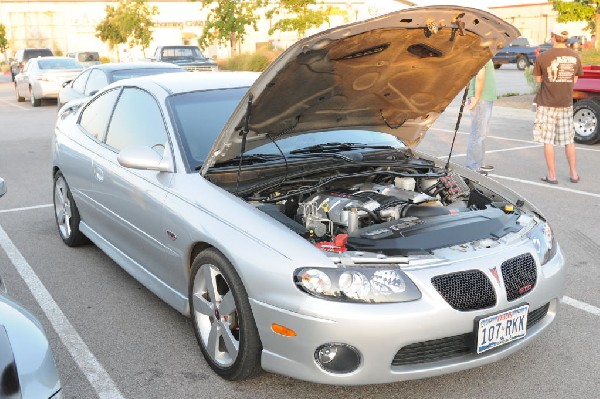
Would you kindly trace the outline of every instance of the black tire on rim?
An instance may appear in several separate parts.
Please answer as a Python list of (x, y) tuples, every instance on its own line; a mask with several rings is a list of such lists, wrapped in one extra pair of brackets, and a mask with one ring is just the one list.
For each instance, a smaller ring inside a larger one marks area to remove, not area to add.
[(62, 172), (57, 172), (54, 177), (54, 181), (53, 198), (56, 221), (60, 237), (65, 244), (71, 247), (79, 246), (89, 242), (86, 236), (79, 230), (80, 216), (77, 207)]
[(24, 102), (25, 100), (25, 98), (19, 95), (18, 88), (17, 89), (17, 85), (15, 82), (15, 89), (16, 97), (18, 102)]
[(573, 117), (574, 121), (575, 139), (574, 137), (575, 142), (582, 144), (594, 144), (600, 142), (600, 102), (595, 100), (587, 99), (589, 100), (581, 100), (575, 103)]
[(524, 70), (528, 65), (529, 67), (529, 62), (526, 56), (521, 55), (517, 57), (516, 63), (517, 67), (520, 70)]
[(226, 380), (240, 380), (249, 378), (261, 372), (260, 359), (262, 347), (246, 291), (240, 278), (231, 263), (216, 249), (209, 249), (200, 253), (193, 261), (189, 285), (189, 302), (192, 322), (197, 340), (204, 357), (214, 372)]
[(30, 97), (31, 103), (33, 107), (39, 107), (41, 104), (41, 99), (37, 99), (34, 94), (32, 88), (30, 88)]
[(494, 67), (495, 69), (499, 69), (500, 68), (502, 64), (496, 63), (495, 62)]

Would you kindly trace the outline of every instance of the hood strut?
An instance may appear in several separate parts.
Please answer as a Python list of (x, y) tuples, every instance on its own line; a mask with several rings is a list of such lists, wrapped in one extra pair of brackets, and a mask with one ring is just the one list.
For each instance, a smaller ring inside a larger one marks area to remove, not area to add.
[(242, 139), (240, 151), (240, 158), (238, 168), (236, 186), (236, 195), (239, 191), (239, 183), (242, 165), (243, 165), (243, 155), (245, 151), (247, 136), (249, 132), (249, 121), (252, 109), (253, 96), (252, 93), (249, 93), (247, 108), (244, 120), (244, 123), (241, 134), (242, 134)]
[(450, 151), (447, 162), (445, 166), (445, 169), (448, 173), (449, 169), (450, 163), (454, 145), (455, 141), (462, 117), (464, 108), (466, 101), (468, 93), (470, 82), (471, 81), (469, 81), (466, 86), (464, 91), (463, 96), (456, 123), (454, 135)]

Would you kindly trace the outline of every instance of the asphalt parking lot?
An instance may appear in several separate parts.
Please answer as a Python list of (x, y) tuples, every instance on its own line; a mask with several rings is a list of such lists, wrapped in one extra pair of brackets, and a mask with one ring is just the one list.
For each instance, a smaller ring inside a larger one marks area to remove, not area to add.
[[(598, 173), (600, 146), (576, 146), (581, 183), (570, 183), (566, 161), (561, 149), (557, 151), (558, 185), (549, 185), (540, 181), (546, 170), (541, 146), (531, 140), (532, 112), (528, 109), (500, 106), (494, 107), (491, 134), (487, 141), (487, 163), (496, 166), (490, 176), (532, 201), (551, 222), (568, 264), (568, 274), (564, 299), (557, 322), (533, 344), (509, 358), (481, 368), (435, 378), (374, 386), (352, 387), (323, 386), (265, 373), (252, 380), (234, 383), (219, 379), (205, 363), (197, 346), (190, 322), (143, 287), (93, 245), (73, 249), (65, 246), (57, 235), (52, 205), (51, 140), (57, 105), (49, 100), (36, 109), (28, 103), (17, 103), (10, 78), (0, 76), (0, 174), (8, 183), (8, 193), (0, 201), (0, 274), (6, 281), (9, 295), (34, 313), (41, 321), (51, 341), (62, 382), (65, 398), (81, 399), (160, 398), (488, 398), (522, 397), (541, 398), (598, 398), (600, 367), (598, 358), (600, 319), (600, 266), (600, 180)], [(460, 103), (456, 99), (430, 130), (419, 149), (439, 157), (448, 157)], [(500, 93), (522, 93), (528, 90), (521, 71), (504, 66), (497, 73)], [(456, 163), (464, 163), (469, 117), (467, 113), (457, 134), (452, 159)]]

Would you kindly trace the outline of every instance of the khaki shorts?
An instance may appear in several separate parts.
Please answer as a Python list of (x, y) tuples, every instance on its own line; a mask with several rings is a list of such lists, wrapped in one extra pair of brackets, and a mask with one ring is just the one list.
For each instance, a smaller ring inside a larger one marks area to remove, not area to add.
[(573, 143), (575, 134), (573, 120), (573, 107), (553, 107), (537, 106), (536, 115), (534, 123), (533, 135), (534, 141), (546, 144), (564, 145)]

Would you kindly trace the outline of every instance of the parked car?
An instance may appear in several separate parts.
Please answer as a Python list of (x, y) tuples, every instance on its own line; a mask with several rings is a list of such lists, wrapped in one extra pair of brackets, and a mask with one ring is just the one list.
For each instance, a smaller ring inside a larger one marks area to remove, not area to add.
[(85, 67), (101, 64), (100, 58), (98, 52), (92, 51), (86, 51), (84, 52), (71, 52), (66, 54), (67, 57), (74, 58), (79, 62)]
[(151, 60), (173, 63), (193, 72), (214, 71), (218, 71), (218, 66), (215, 61), (204, 55), (197, 46), (189, 45), (167, 45), (157, 47)]
[(523, 37), (519, 37), (511, 42), (509, 45), (501, 49), (494, 55), (493, 60), (494, 66), (496, 69), (500, 68), (503, 64), (512, 63), (516, 64), (516, 65), (519, 70), (523, 70), (527, 67), (535, 63), (536, 58), (540, 51), (539, 47), (530, 45), (528, 39)]
[(29, 59), (34, 58), (52, 56), (54, 55), (50, 49), (46, 48), (25, 48), (17, 51), (14, 58), (10, 63), (10, 70), (13, 83), (17, 74), (21, 73), (25, 65)]
[(22, 102), (29, 98), (33, 107), (40, 107), (42, 99), (57, 99), (59, 91), (62, 87), (64, 82), (74, 78), (83, 70), (83, 66), (77, 61), (68, 57), (53, 57), (34, 58), (28, 61), (23, 71), (15, 77), (15, 90), (17, 101)]
[(575, 139), (576, 142), (582, 144), (597, 144), (600, 140), (600, 66), (596, 65), (587, 65), (583, 67), (583, 76), (579, 76), (577, 81), (573, 87), (573, 96)]
[[(49, 343), (41, 324), (30, 312), (6, 296), (6, 288), (0, 275), (0, 398), (37, 399), (42, 398), (62, 399), (61, 385)], [(4, 179), (0, 178), (0, 197), (6, 193), (6, 186)]]
[(96, 93), (102, 88), (111, 83), (124, 79), (163, 73), (183, 72), (186, 70), (181, 67), (173, 64), (160, 62), (132, 62), (130, 63), (109, 63), (96, 65), (85, 70), (72, 80), (66, 82), (63, 87), (59, 92), (57, 104), (59, 109), (68, 102), (74, 100), (88, 97)]
[(262, 369), (314, 382), (345, 385), (381, 383), (434, 376), (489, 364), (518, 351), (549, 327), (557, 315), (565, 278), (564, 259), (547, 221), (530, 202), (490, 178), (453, 163), (417, 152), (416, 148), (428, 128), (494, 53), (489, 43), (502, 44), (519, 35), (517, 29), (490, 13), (459, 6), (411, 8), (318, 33), (289, 47), (263, 73), (161, 74), (112, 83), (90, 99), (65, 105), (56, 123), (53, 147), (54, 206), (59, 236), (68, 247), (83, 244), (89, 239), (150, 290), (191, 320), (202, 354), (215, 373), (229, 380), (248, 378)]

